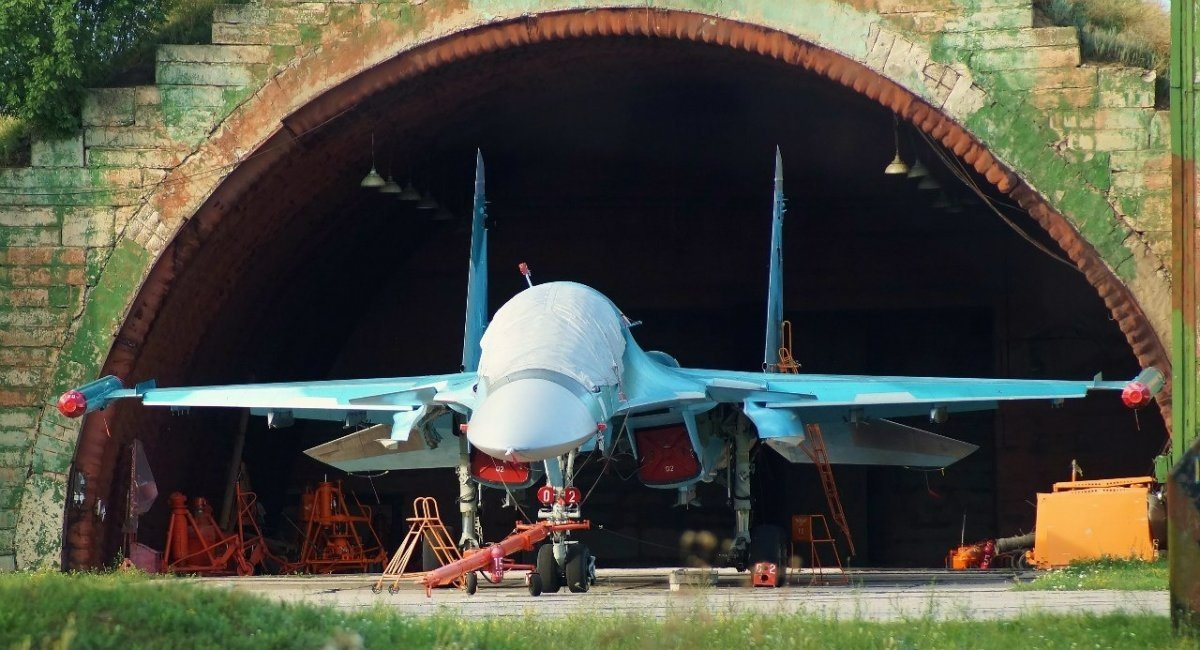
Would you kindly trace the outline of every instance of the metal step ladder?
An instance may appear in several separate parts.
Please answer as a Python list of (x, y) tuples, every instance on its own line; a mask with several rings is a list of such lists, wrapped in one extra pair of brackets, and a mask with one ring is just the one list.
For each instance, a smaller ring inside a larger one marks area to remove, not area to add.
[[(426, 572), (406, 572), (406, 568), (416, 549), (420, 548), (423, 541), (427, 541), (441, 567), (462, 560), (462, 555), (441, 520), (437, 502), (431, 497), (417, 497), (413, 503), (414, 516), (405, 519), (411, 523), (410, 528), (399, 547), (373, 588), (374, 593), (380, 593), (386, 581), (391, 580), (388, 590), (390, 594), (395, 594), (399, 589), (399, 582), (405, 578), (418, 578)], [(458, 586), (464, 586), (466, 581), (459, 577), (453, 581)]]
[[(819, 425), (815, 423), (805, 424), (806, 439), (799, 447), (810, 459), (818, 471), (831, 515), (835, 523), (844, 534), (851, 556), (856, 555), (851, 533), (842, 505)], [(778, 353), (780, 361), (776, 366), (777, 372), (798, 374), (800, 365), (795, 359), (792, 352), (792, 327), (790, 321), (781, 322), (781, 346)]]
[(842, 505), (819, 425), (815, 423), (805, 424), (806, 439), (800, 446), (816, 467), (820, 477), (832, 518), (844, 535), (848, 546), (850, 556), (856, 555), (854, 545), (848, 523)]

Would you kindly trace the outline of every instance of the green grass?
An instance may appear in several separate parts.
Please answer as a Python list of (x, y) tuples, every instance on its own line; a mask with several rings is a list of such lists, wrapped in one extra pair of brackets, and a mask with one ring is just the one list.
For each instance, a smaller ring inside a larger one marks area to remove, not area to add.
[(1164, 7), (1153, 0), (1034, 0), (1034, 6), (1053, 24), (1078, 28), (1081, 44), (1081, 52), (1085, 60), (1120, 63), (1154, 70), (1164, 78), (1168, 71), (1170, 48), (1170, 27), (1169, 14)]
[(219, 4), (245, 4), (250, 0), (171, 0), (165, 3), (165, 16), (163, 21), (144, 39), (113, 62), (107, 77), (98, 84), (104, 86), (127, 86), (153, 83), (157, 48), (159, 44), (193, 45), (211, 43), (213, 9)]
[(1185, 648), (1194, 646), (1172, 637), (1168, 618), (1135, 614), (1058, 616), (1028, 615), (1005, 621), (936, 621), (926, 617), (890, 622), (827, 619), (793, 614), (738, 614), (685, 607), (661, 621), (639, 616), (615, 617), (587, 613), (569, 617), (465, 619), (446, 614), (422, 618), (400, 615), (387, 608), (388, 598), (381, 595), (379, 608), (347, 611), (301, 605), (285, 605), (254, 596), (168, 578), (155, 578), (134, 574), (67, 574), (39, 572), (0, 574), (0, 647), (143, 648), (316, 648), (320, 647), (415, 648), (696, 648), (719, 647), (742, 648), (1004, 648)]
[(1076, 562), (1064, 568), (1045, 572), (1032, 581), (1017, 586), (1017, 590), (1092, 590), (1099, 589), (1153, 591), (1164, 591), (1168, 589), (1168, 564), (1165, 557), (1153, 562), (1112, 558), (1096, 560)]
[(0, 167), (16, 167), (28, 165), (30, 158), (30, 130), (25, 122), (15, 117), (0, 115)]

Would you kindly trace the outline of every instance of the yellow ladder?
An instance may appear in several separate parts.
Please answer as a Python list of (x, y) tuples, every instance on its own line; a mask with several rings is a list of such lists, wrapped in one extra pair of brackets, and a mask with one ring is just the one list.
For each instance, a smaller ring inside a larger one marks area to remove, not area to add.
[[(380, 593), (385, 582), (391, 579), (392, 583), (387, 589), (392, 595), (398, 591), (400, 581), (405, 578), (419, 579), (425, 572), (406, 572), (406, 568), (415, 550), (421, 547), (422, 541), (427, 541), (441, 566), (460, 560), (462, 555), (442, 522), (436, 501), (431, 497), (417, 497), (413, 503), (414, 516), (405, 519), (411, 523), (410, 528), (399, 547), (373, 588), (374, 593)], [(457, 578), (455, 584), (465, 584), (463, 578)]]

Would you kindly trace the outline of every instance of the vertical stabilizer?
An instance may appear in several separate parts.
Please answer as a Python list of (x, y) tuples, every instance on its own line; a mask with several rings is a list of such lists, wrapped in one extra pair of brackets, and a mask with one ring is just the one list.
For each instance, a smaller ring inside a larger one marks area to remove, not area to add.
[(472, 217), (471, 244), (462, 365), (463, 371), (477, 371), (481, 352), (480, 343), (487, 324), (487, 278), (488, 270), (484, 165), (481, 152), (477, 150)]
[(765, 344), (763, 362), (765, 370), (779, 362), (781, 327), (783, 318), (782, 273), (782, 234), (785, 209), (784, 201), (781, 154), (777, 146), (775, 154), (774, 188), (772, 212), (772, 232), (770, 250), (769, 280), (767, 306)]

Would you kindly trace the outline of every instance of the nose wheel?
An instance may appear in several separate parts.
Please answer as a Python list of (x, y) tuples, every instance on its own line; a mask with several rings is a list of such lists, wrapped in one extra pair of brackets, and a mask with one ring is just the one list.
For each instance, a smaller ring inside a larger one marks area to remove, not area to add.
[(539, 578), (539, 593), (557, 593), (560, 588), (560, 568), (554, 556), (554, 543), (548, 543), (539, 547), (537, 555), (535, 577)]

